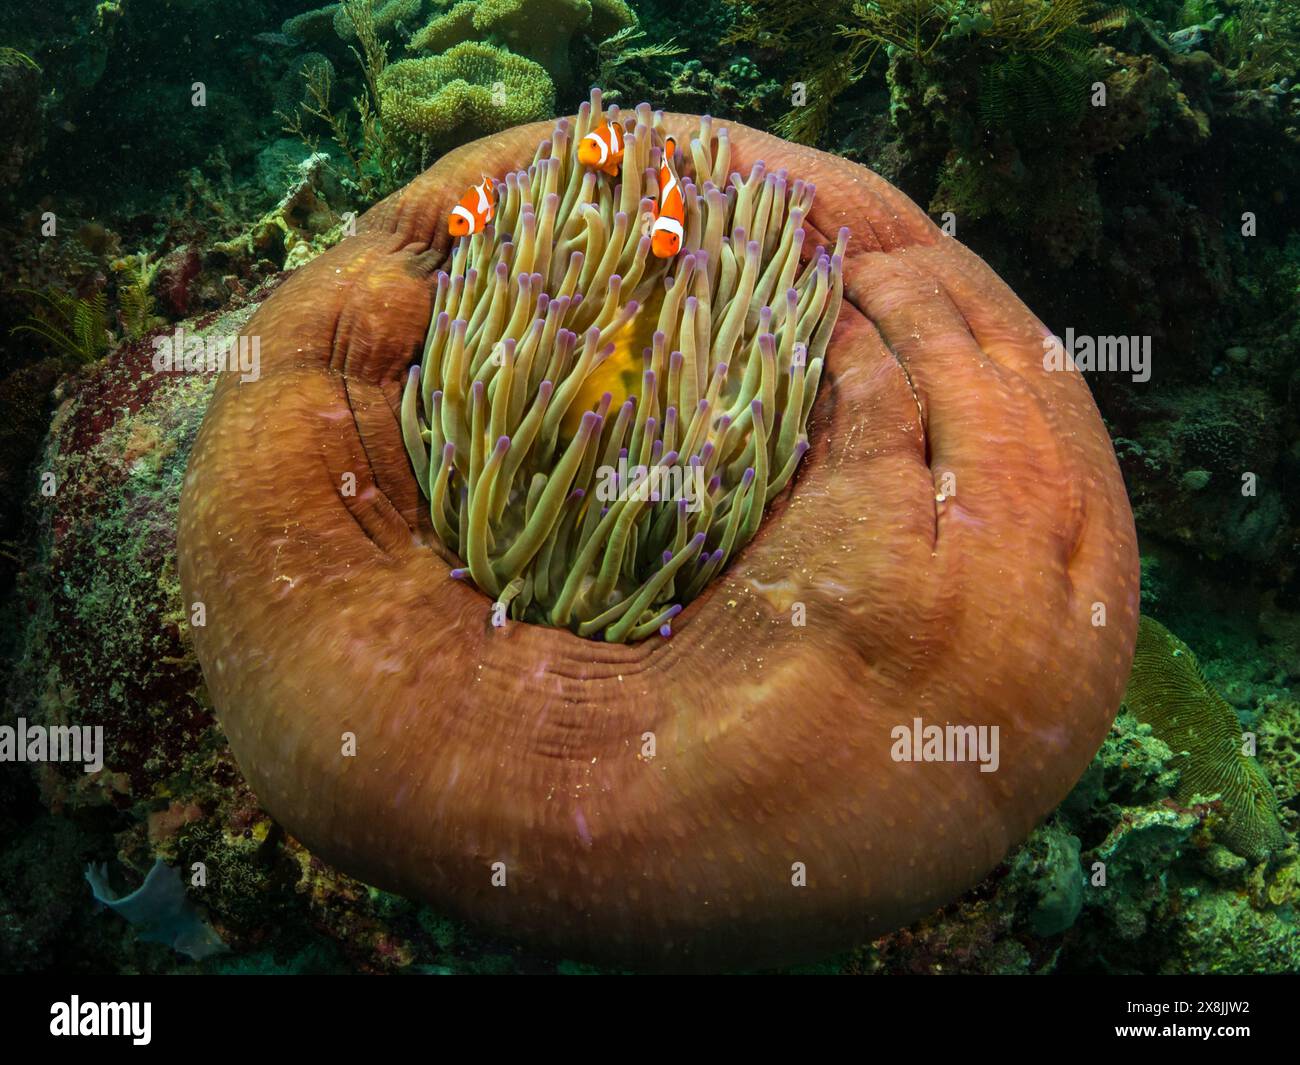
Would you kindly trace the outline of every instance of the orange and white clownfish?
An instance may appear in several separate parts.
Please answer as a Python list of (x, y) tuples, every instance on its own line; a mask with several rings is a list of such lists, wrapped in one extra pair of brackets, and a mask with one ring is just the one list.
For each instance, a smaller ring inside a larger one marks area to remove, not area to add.
[(685, 213), (682, 189), (672, 166), (672, 161), (675, 150), (675, 139), (670, 137), (666, 140), (658, 177), (659, 192), (654, 221), (650, 231), (652, 253), (659, 258), (671, 258), (679, 252), (683, 242)]
[(618, 176), (624, 155), (625, 143), (625, 131), (621, 124), (605, 121), (599, 128), (585, 136), (579, 144), (577, 150), (579, 162), (587, 168), (601, 170), (610, 176)]
[(453, 238), (481, 232), (493, 219), (495, 210), (494, 189), (491, 177), (483, 176), (482, 182), (470, 188), (452, 209), (448, 218), (448, 231)]

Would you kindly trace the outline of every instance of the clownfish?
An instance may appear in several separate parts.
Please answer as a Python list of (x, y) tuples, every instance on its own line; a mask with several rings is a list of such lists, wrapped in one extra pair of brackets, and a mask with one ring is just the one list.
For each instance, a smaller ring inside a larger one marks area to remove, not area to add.
[(675, 139), (670, 137), (666, 140), (658, 177), (659, 190), (654, 221), (650, 231), (652, 253), (659, 258), (669, 258), (677, 254), (681, 247), (684, 236), (685, 211), (682, 190), (672, 166), (672, 160), (675, 150)]
[(586, 135), (579, 144), (577, 151), (579, 162), (588, 169), (598, 169), (612, 176), (618, 176), (624, 155), (624, 145), (625, 132), (621, 124), (606, 121), (596, 130)]
[(452, 209), (448, 218), (448, 231), (452, 237), (460, 237), (481, 232), (493, 219), (495, 210), (494, 191), (491, 177), (483, 176), (481, 183), (470, 188)]

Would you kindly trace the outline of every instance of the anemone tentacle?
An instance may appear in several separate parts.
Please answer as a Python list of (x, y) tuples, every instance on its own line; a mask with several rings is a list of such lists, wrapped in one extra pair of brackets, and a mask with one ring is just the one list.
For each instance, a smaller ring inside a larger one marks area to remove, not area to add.
[(447, 270), (438, 274), (422, 358), (409, 374), (400, 412), (403, 438), (438, 537), (467, 564), (459, 571), (513, 616), (619, 642), (670, 633), (672, 617), (756, 534), (766, 506), (789, 484), (807, 447), (807, 421), (842, 298), (846, 227), (832, 249), (820, 247), (804, 258), (804, 226), (816, 188), (756, 162), (747, 177), (731, 172), (727, 133), (704, 116), (679, 171), (687, 205), (682, 253), (668, 260), (652, 257), (647, 232), (658, 160), (664, 150), (662, 114), (637, 106), (618, 184), (580, 166), (573, 147), (604, 120), (620, 122), (618, 107), (603, 110), (598, 89), (573, 121), (560, 120), (527, 169), (509, 173), (498, 186), (499, 208), (493, 225), (456, 243)]

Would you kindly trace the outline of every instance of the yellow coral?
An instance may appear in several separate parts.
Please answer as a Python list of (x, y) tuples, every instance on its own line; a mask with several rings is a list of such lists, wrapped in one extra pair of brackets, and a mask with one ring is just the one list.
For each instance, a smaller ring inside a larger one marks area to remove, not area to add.
[(586, 32), (598, 40), (638, 24), (636, 16), (623, 0), (462, 0), (445, 13), (436, 17), (411, 39), (411, 50), (438, 52), (471, 40), (498, 46), (531, 60), (543, 67), (563, 90), (570, 87), (573, 80), (568, 50), (575, 35)]
[(442, 55), (401, 61), (388, 66), (379, 79), (383, 116), (409, 135), (427, 138), (436, 145), (461, 142), (554, 114), (555, 90), (545, 70), (530, 60), (489, 45), (469, 42), (455, 46)]
[[(402, 22), (409, 23), (420, 16), (423, 0), (370, 0), (374, 30), (384, 36), (390, 36)], [(335, 8), (332, 22), (335, 33), (341, 39), (347, 42), (353, 42), (358, 38), (345, 4), (340, 4)]]
[(449, 10), (435, 17), (411, 38), (408, 47), (414, 51), (443, 52), (457, 44), (473, 40), (476, 35), (474, 20), (477, 4), (472, 0), (461, 0)]
[(1154, 734), (1177, 753), (1186, 752), (1176, 799), (1185, 804), (1197, 796), (1222, 795), (1223, 819), (1216, 831), (1222, 843), (1243, 856), (1257, 861), (1288, 843), (1280, 823), (1276, 798), (1265, 775), (1256, 762), (1242, 753), (1242, 730), (1234, 712), (1205, 679), (1195, 657), (1186, 644), (1152, 618), (1141, 617), (1133, 668), (1124, 702), (1138, 719), (1149, 724)]

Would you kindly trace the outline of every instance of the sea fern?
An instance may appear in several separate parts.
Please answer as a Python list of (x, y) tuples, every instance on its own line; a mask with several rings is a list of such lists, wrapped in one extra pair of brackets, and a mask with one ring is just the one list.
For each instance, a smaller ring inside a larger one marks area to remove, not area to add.
[(924, 62), (933, 54), (962, 5), (954, 0), (857, 0), (853, 5), (851, 20), (837, 28), (837, 35), (852, 42), (858, 50), (869, 49), (872, 56), (883, 46), (911, 58)]
[(1054, 47), (1060, 38), (1076, 32), (1091, 4), (1091, 0), (987, 0), (987, 14), (991, 24), (984, 32), (984, 37), (997, 41), (999, 46), (1009, 51), (1046, 51)]
[(908, 61), (930, 69), (932, 81), (959, 60), (962, 49), (980, 55), (979, 110), (984, 122), (1026, 131), (1077, 120), (1086, 102), (1086, 89), (1098, 72), (1092, 35), (1125, 25), (1129, 16), (1125, 7), (1098, 11), (1096, 0), (988, 0), (980, 4), (956, 0), (832, 0), (810, 6), (790, 4), (789, 0), (726, 0), (740, 10), (734, 28), (723, 43), (744, 44), (779, 53), (797, 70), (804, 71), (805, 101), (777, 120), (774, 131), (790, 139), (813, 144), (825, 134), (835, 100), (863, 77), (879, 54), (893, 62)]
[(1126, 7), (1114, 7), (1101, 12), (1093, 16), (1085, 28), (1095, 34), (1100, 34), (1117, 29), (1121, 29), (1128, 25), (1132, 18), (1132, 13)]

